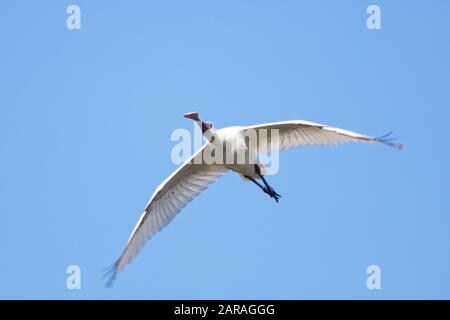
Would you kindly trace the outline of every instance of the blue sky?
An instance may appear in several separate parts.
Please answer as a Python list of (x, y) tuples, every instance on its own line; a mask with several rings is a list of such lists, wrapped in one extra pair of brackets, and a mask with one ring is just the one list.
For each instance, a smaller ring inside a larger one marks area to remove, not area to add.
[[(233, 1), (32, 1), (8, 1), (0, 11), (1, 66), (0, 79), (0, 213), (0, 237), (1, 247), (0, 298), (80, 299), (103, 298), (169, 299), (174, 298), (266, 298), (283, 299), (334, 298), (450, 298), (450, 205), (448, 185), (450, 98), (450, 4), (446, 1)], [(105, 289), (100, 270), (117, 259), (146, 202), (158, 184), (177, 168), (170, 160), (172, 130), (179, 128), (192, 129), (192, 124), (181, 116), (195, 110), (219, 127), (298, 119), (319, 122), (377, 136), (392, 130), (407, 147), (403, 153), (383, 146), (357, 145), (300, 148), (282, 153), (279, 174), (268, 179), (283, 198), (278, 204), (234, 174), (228, 174), (192, 202), (169, 226), (151, 240), (137, 258), (120, 275), (113, 289)], [(382, 30), (366, 29), (366, 8), (374, 3), (381, 7)], [(66, 289), (66, 266), (74, 264), (81, 266), (81, 290)], [(66, 8), (72, 3), (81, 7), (81, 30), (66, 29)], [(381, 290), (366, 289), (366, 268), (374, 263), (381, 268)]]

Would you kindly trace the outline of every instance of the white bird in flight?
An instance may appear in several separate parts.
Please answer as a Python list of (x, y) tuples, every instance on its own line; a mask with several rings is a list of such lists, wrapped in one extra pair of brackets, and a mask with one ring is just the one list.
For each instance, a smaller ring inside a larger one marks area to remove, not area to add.
[[(149, 239), (172, 221), (175, 216), (194, 198), (228, 171), (233, 171), (239, 174), (244, 180), (253, 182), (265, 193), (278, 202), (281, 196), (269, 185), (264, 176), (267, 171), (266, 167), (258, 162), (258, 154), (288, 149), (299, 146), (314, 145), (336, 145), (353, 142), (359, 142), (375, 144), (384, 144), (401, 150), (405, 147), (389, 138), (391, 133), (381, 137), (373, 137), (346, 130), (306, 121), (298, 120), (270, 123), (244, 127), (239, 126), (216, 129), (211, 122), (203, 122), (196, 111), (184, 115), (184, 117), (194, 120), (200, 128), (207, 141), (199, 150), (162, 183), (157, 188), (150, 199), (130, 236), (126, 246), (121, 256), (107, 272), (107, 287), (111, 286), (119, 273), (138, 254), (140, 250)], [(222, 164), (214, 163), (208, 164), (201, 160), (205, 156), (206, 150), (215, 146), (222, 148), (225, 140), (228, 144), (223, 156), (231, 152), (234, 160), (239, 154), (246, 153), (245, 163), (229, 163), (224, 160)], [(258, 140), (256, 146), (250, 147), (247, 133), (252, 130), (258, 134), (262, 131), (267, 131), (267, 136), (265, 143)], [(277, 143), (272, 144), (273, 131), (277, 133)]]

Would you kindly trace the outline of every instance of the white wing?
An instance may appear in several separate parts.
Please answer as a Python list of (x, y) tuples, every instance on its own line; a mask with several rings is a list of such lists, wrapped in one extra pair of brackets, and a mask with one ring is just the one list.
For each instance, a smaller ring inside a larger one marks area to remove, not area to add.
[(206, 143), (197, 153), (188, 160), (169, 177), (157, 188), (146, 207), (134, 229), (121, 256), (112, 267), (110, 277), (107, 283), (108, 286), (111, 286), (117, 275), (117, 271), (122, 271), (126, 264), (130, 263), (147, 241), (155, 234), (171, 222), (174, 217), (194, 198), (225, 173), (228, 170), (222, 166), (216, 165), (209, 165), (202, 163), (202, 159), (203, 152), (208, 143)]
[[(277, 129), (279, 138), (278, 143), (278, 150), (283, 150), (299, 146), (314, 145), (337, 145), (352, 142), (360, 142), (376, 144), (385, 144), (400, 149), (404, 147), (402, 144), (394, 143), (389, 137), (390, 133), (382, 137), (373, 137), (346, 130), (306, 121), (298, 120), (264, 124), (246, 127), (242, 130), (255, 130), (258, 138), (258, 153), (269, 152), (272, 148), (271, 140), (272, 136), (271, 129)], [(261, 128), (267, 130), (267, 143), (261, 143), (259, 140)], [(276, 143), (273, 146), (274, 150), (277, 145)]]

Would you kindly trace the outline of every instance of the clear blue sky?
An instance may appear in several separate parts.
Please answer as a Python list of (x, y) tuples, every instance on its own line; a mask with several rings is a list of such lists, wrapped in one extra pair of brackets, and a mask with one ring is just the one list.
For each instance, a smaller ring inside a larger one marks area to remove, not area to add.
[[(450, 5), (448, 1), (233, 1), (12, 1), (2, 4), (0, 12), (0, 151), (0, 237), (1, 247), (0, 298), (290, 298), (450, 298), (450, 201), (449, 197), (450, 43)], [(279, 174), (268, 179), (283, 197), (279, 205), (232, 173), (226, 176), (193, 201), (169, 226), (151, 240), (137, 258), (120, 275), (113, 289), (105, 289), (100, 270), (118, 258), (141, 212), (157, 185), (177, 168), (170, 160), (172, 130), (185, 127), (192, 130), (192, 124), (181, 115), (196, 110), (219, 127), (296, 119), (306, 119), (378, 136), (392, 130), (407, 147), (403, 153), (384, 146), (350, 145), (339, 147), (307, 147), (282, 153)], [(374, 2), (381, 7), (382, 31), (366, 29), (366, 7)], [(82, 271), (82, 290), (66, 290), (66, 266), (78, 264)], [(66, 7), (73, 3), (81, 6), (81, 30), (66, 29)], [(366, 289), (366, 268), (373, 264), (380, 265), (382, 290)]]

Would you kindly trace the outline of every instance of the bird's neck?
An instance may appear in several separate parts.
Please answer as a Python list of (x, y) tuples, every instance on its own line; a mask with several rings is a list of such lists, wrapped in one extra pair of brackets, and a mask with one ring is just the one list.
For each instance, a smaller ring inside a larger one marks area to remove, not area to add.
[(205, 131), (204, 135), (207, 140), (212, 143), (216, 142), (217, 138), (217, 136), (215, 128), (212, 128)]

